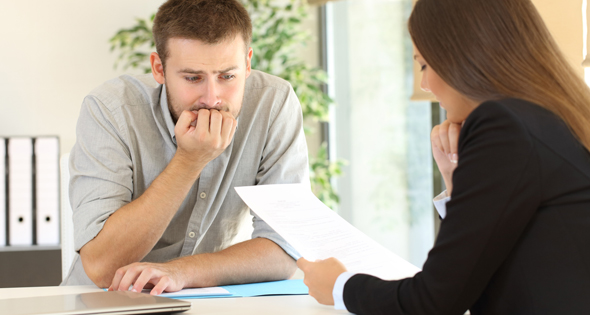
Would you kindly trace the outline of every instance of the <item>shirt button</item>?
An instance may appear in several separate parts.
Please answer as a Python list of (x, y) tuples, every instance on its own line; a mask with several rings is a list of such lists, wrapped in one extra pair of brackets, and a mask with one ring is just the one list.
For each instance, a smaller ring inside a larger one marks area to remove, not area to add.
[(188, 234), (190, 238), (194, 238), (195, 237), (195, 233), (193, 232), (191, 232)]
[(203, 199), (207, 197), (205, 196), (207, 196), (205, 192), (201, 192), (200, 194), (200, 198)]

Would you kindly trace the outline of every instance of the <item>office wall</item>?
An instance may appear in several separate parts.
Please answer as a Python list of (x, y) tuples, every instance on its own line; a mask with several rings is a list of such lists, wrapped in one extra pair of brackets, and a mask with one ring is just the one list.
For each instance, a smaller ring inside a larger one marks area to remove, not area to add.
[(0, 135), (38, 135), (47, 134), (58, 135), (61, 140), (61, 152), (68, 152), (75, 142), (75, 127), (81, 103), (85, 95), (96, 86), (107, 80), (123, 73), (124, 71), (112, 69), (116, 56), (110, 53), (108, 40), (118, 29), (132, 25), (135, 17), (149, 16), (163, 2), (159, 0), (128, 0), (124, 1), (108, 0), (94, 1), (54, 0), (50, 1), (36, 0), (23, 0), (19, 1), (2, 1), (0, 5), (0, 40), (2, 41), (0, 53)]
[(570, 63), (574, 68), (580, 77), (583, 77), (583, 69), (581, 65), (583, 58), (583, 30), (582, 7), (582, 0), (569, 0), (565, 1), (545, 0), (532, 0), (545, 22), (552, 35)]
[[(86, 94), (104, 81), (130, 71), (116, 70), (112, 68), (117, 56), (110, 52), (109, 38), (119, 29), (133, 25), (135, 17), (149, 17), (164, 0), (102, 0), (98, 1), (82, 0), (28, 0), (10, 1), (2, 0), (0, 4), (0, 136), (33, 135), (59, 135), (61, 142), (61, 153), (69, 152), (75, 141), (75, 127), (81, 103)], [(302, 57), (316, 65), (319, 55), (317, 41), (302, 50)], [(313, 7), (310, 11), (310, 21), (306, 24), (317, 40), (317, 10)]]

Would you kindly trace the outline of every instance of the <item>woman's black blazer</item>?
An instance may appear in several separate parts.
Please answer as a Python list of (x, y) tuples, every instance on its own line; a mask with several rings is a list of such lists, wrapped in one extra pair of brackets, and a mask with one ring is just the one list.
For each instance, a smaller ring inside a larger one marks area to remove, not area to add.
[(439, 235), (420, 273), (414, 277), (397, 281), (384, 281), (368, 275), (354, 275), (344, 286), (344, 302), (349, 311), (359, 314), (462, 314), (469, 308), (472, 314), (590, 314), (590, 154), (576, 139), (562, 120), (538, 105), (516, 99), (484, 102), (469, 115), (460, 133), (458, 166), (454, 172), (451, 201), (447, 202), (447, 214), (441, 225)]

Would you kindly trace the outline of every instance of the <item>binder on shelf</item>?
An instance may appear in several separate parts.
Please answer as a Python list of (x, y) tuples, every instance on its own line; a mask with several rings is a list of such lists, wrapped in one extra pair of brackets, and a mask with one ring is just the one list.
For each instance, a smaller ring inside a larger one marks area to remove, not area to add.
[(60, 243), (59, 234), (59, 143), (57, 137), (37, 137), (34, 142), (35, 168), (35, 191), (36, 197), (35, 201), (36, 211), (36, 245), (57, 245)]
[(7, 207), (6, 184), (7, 180), (6, 165), (6, 139), (1, 137), (0, 138), (0, 246), (6, 246), (7, 244), (6, 240), (7, 232)]
[(8, 214), (9, 245), (33, 245), (33, 151), (32, 138), (26, 137), (15, 137), (8, 140), (8, 189), (9, 193)]

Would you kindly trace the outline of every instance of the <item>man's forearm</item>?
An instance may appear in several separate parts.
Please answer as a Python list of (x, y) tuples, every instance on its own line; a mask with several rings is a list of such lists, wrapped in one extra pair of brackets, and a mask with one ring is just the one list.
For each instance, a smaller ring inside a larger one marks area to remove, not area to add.
[(293, 275), (297, 268), (295, 260), (275, 243), (265, 238), (256, 238), (232, 246), (217, 253), (201, 254), (180, 258), (168, 263), (177, 265), (182, 271), (186, 280), (185, 287), (204, 287), (234, 284), (288, 279)]
[(147, 190), (137, 199), (121, 208), (111, 215), (98, 235), (81, 249), (80, 253), (85, 270), (90, 279), (98, 285), (104, 287), (109, 285), (117, 269), (128, 264), (139, 261), (150, 251), (160, 238), (182, 203), (203, 168), (192, 166), (190, 162), (176, 155), (162, 173), (155, 179)]

